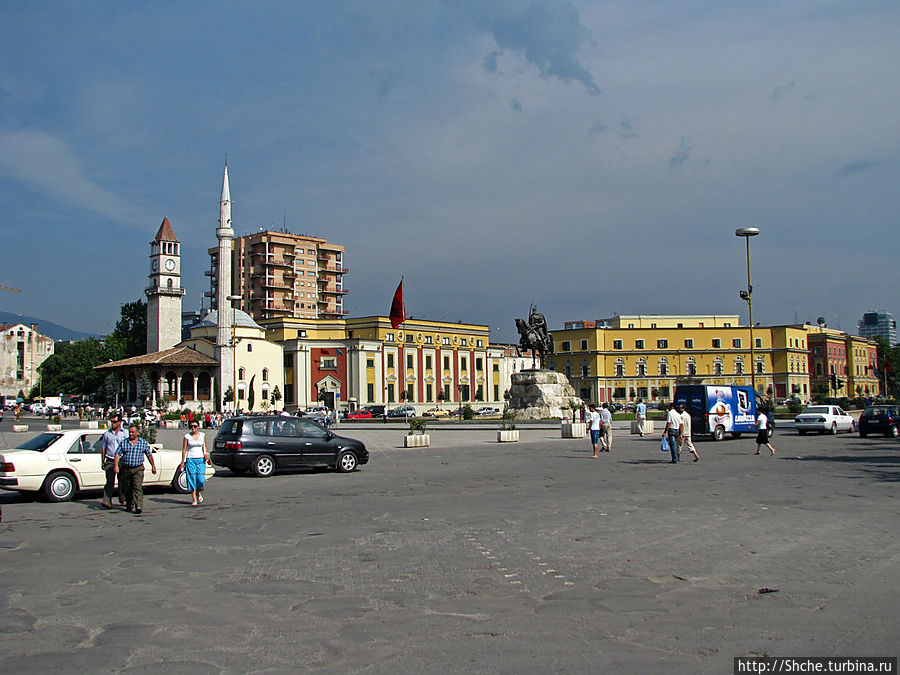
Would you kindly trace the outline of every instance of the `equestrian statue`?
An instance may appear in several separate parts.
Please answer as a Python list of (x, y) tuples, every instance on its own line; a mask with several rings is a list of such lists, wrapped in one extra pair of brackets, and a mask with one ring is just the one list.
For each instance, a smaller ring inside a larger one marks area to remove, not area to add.
[(540, 367), (544, 369), (545, 355), (554, 353), (554, 347), (552, 334), (548, 332), (546, 320), (543, 314), (537, 311), (536, 305), (532, 304), (527, 322), (520, 318), (516, 318), (516, 325), (521, 338), (516, 348), (517, 353), (520, 357), (523, 351), (532, 350), (532, 369), (536, 364), (536, 355), (540, 355)]

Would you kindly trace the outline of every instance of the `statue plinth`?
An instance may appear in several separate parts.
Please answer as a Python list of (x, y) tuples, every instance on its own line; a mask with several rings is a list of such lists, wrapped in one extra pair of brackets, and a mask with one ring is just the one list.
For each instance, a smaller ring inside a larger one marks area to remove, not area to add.
[(556, 371), (541, 369), (528, 369), (517, 373), (513, 373), (511, 377), (512, 384), (510, 390), (509, 409), (515, 412), (517, 417), (525, 419), (568, 418), (571, 413), (570, 403), (574, 402), (581, 406), (582, 401), (576, 395), (575, 391), (565, 375)]

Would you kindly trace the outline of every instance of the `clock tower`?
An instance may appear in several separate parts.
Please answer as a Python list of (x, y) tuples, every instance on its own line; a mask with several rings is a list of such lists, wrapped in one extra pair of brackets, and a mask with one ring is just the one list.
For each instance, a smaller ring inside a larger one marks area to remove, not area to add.
[(151, 242), (149, 287), (144, 290), (148, 300), (147, 309), (147, 352), (152, 353), (168, 349), (181, 342), (181, 330), (182, 298), (185, 292), (180, 283), (180, 244), (167, 218), (164, 219), (155, 237)]

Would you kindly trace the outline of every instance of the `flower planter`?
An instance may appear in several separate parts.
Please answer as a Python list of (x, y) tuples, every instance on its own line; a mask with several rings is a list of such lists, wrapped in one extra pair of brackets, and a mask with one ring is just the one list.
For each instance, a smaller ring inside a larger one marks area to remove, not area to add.
[(99, 421), (81, 421), (78, 426), (82, 429), (99, 429)]
[(179, 427), (180, 421), (178, 420), (165, 420), (165, 428), (168, 429), (178, 429)]
[(515, 442), (519, 441), (519, 432), (516, 428), (516, 430), (498, 430), (497, 435), (497, 441), (502, 443), (503, 442)]
[(404, 447), (408, 448), (413, 447), (430, 447), (430, 434), (412, 434), (404, 437)]
[(62, 429), (62, 425), (60, 424), (47, 424), (47, 431), (61, 431)]
[(574, 423), (568, 422), (563, 422), (561, 426), (561, 438), (583, 438), (586, 434), (586, 424), (578, 422)]
[[(654, 422), (650, 420), (645, 420), (643, 423), (643, 434), (650, 434), (654, 433)], [(641, 432), (638, 421), (634, 419), (631, 423), (631, 434), (640, 434)]]
[(13, 432), (28, 432), (30, 427), (26, 424), (13, 424), (12, 429)]

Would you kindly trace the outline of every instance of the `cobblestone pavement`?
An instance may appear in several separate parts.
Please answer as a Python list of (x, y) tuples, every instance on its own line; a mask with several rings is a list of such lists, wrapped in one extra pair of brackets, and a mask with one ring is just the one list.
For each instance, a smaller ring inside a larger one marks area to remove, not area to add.
[[(5, 672), (372, 672), (731, 672), (734, 655), (897, 655), (900, 633), (896, 597), (900, 582), (897, 485), (900, 478), (900, 442), (880, 438), (775, 436), (777, 456), (755, 455), (753, 439), (697, 444), (703, 461), (669, 465), (656, 436), (639, 439), (618, 432), (613, 452), (590, 460), (588, 440), (563, 440), (554, 428), (523, 429), (521, 443), (497, 444), (494, 429), (433, 430), (431, 449), (403, 449), (401, 430), (345, 425), (337, 431), (366, 441), (372, 460), (353, 474), (298, 472), (265, 479), (233, 476), (223, 469), (209, 483), (205, 505), (192, 509), (183, 495), (149, 491), (142, 517), (99, 509), (99, 495), (87, 494), (67, 504), (52, 504), (6, 492), (0, 494), (0, 661)], [(22, 440), (4, 427), (0, 439), (5, 447)], [(163, 432), (166, 447), (177, 447), (179, 433)]]

